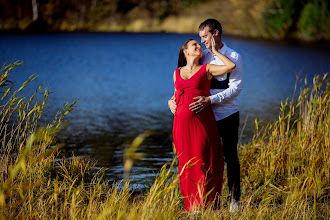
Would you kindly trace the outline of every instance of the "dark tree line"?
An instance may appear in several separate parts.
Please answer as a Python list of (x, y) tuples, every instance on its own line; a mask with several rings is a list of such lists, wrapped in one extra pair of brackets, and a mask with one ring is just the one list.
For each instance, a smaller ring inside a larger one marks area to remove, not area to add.
[(105, 19), (111, 19), (115, 21), (125, 22), (127, 20), (126, 15), (131, 11), (136, 8), (138, 9), (138, 16), (146, 16), (152, 19), (163, 19), (167, 16), (179, 13), (180, 9), (184, 6), (200, 2), (200, 0), (141, 0), (61, 0), (33, 0), (29, 1), (23, 0), (0, 0), (0, 4), (3, 6), (0, 10), (0, 18), (2, 22), (12, 22), (17, 23), (23, 20), (32, 22), (38, 19), (43, 21), (55, 29), (59, 28), (59, 25), (64, 21), (75, 23), (93, 23)]
[[(174, 15), (182, 15), (187, 6), (195, 6), (198, 10), (198, 4), (206, 4), (210, 1), (216, 2), (219, 0), (112, 0), (0, 0), (0, 30), (27, 30), (41, 29), (45, 31), (70, 30), (95, 30), (96, 25), (115, 25), (125, 27), (131, 23), (136, 19), (161, 22), (169, 16)], [(262, 22), (264, 25), (263, 30), (260, 35), (269, 36), (282, 39), (293, 35), (318, 39), (330, 39), (330, 4), (328, 0), (269, 0), (270, 3), (264, 14)], [(236, 7), (247, 1), (252, 5), (258, 3), (258, 0), (236, 0)], [(232, 2), (228, 0), (226, 4)], [(220, 0), (218, 4), (223, 4)], [(251, 8), (246, 8), (246, 12)]]

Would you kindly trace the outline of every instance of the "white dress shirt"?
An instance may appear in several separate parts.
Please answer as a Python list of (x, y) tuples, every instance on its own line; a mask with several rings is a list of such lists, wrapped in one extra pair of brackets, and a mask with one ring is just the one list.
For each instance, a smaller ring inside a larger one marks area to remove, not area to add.
[[(225, 118), (239, 111), (239, 105), (237, 97), (240, 92), (242, 87), (243, 69), (243, 65), (241, 57), (237, 52), (232, 49), (228, 47), (223, 42), (223, 46), (219, 52), (227, 56), (230, 60), (236, 64), (236, 69), (232, 70), (229, 79), (229, 88), (225, 89), (210, 89), (210, 97), (213, 110), (215, 117), (217, 121)], [(203, 56), (201, 59), (201, 64), (210, 63), (208, 64), (225, 65), (222, 61), (208, 49), (203, 52)], [(220, 81), (226, 80), (228, 74), (223, 74), (225, 75), (214, 77)]]

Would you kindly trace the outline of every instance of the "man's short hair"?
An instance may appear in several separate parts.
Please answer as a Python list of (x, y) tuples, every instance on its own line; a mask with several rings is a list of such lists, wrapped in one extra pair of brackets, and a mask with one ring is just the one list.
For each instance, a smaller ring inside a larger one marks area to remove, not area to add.
[(217, 31), (218, 29), (220, 38), (222, 34), (222, 28), (221, 24), (218, 20), (214, 19), (208, 19), (206, 20), (200, 24), (199, 29), (199, 31), (203, 30), (205, 27), (209, 27), (209, 31), (213, 34), (216, 29)]

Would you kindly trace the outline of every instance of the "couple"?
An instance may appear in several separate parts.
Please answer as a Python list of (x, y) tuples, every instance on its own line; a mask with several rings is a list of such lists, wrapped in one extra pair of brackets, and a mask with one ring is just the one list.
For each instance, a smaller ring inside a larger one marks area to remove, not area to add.
[(196, 41), (191, 39), (185, 42), (179, 51), (178, 67), (175, 71), (173, 77), (175, 89), (175, 95), (167, 102), (174, 116), (173, 133), (173, 141), (179, 159), (180, 189), (185, 201), (185, 211), (195, 211), (204, 208), (213, 203), (213, 209), (219, 209), (223, 177), (224, 159), (227, 165), (228, 186), (231, 197), (230, 211), (234, 212), (239, 209), (240, 187), (240, 168), (237, 153), (239, 118), (238, 102), (237, 98), (242, 86), (242, 61), (240, 55), (225, 45), (221, 40), (222, 28), (220, 23), (214, 19), (208, 19), (199, 25), (199, 35), (207, 50), (203, 51), (201, 45)]

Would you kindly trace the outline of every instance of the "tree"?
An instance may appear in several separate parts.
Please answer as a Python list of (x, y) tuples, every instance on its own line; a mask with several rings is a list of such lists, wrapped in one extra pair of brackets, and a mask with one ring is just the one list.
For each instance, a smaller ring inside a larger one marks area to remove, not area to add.
[(33, 21), (36, 21), (38, 18), (38, 6), (36, 0), (32, 0), (32, 5), (33, 17)]

